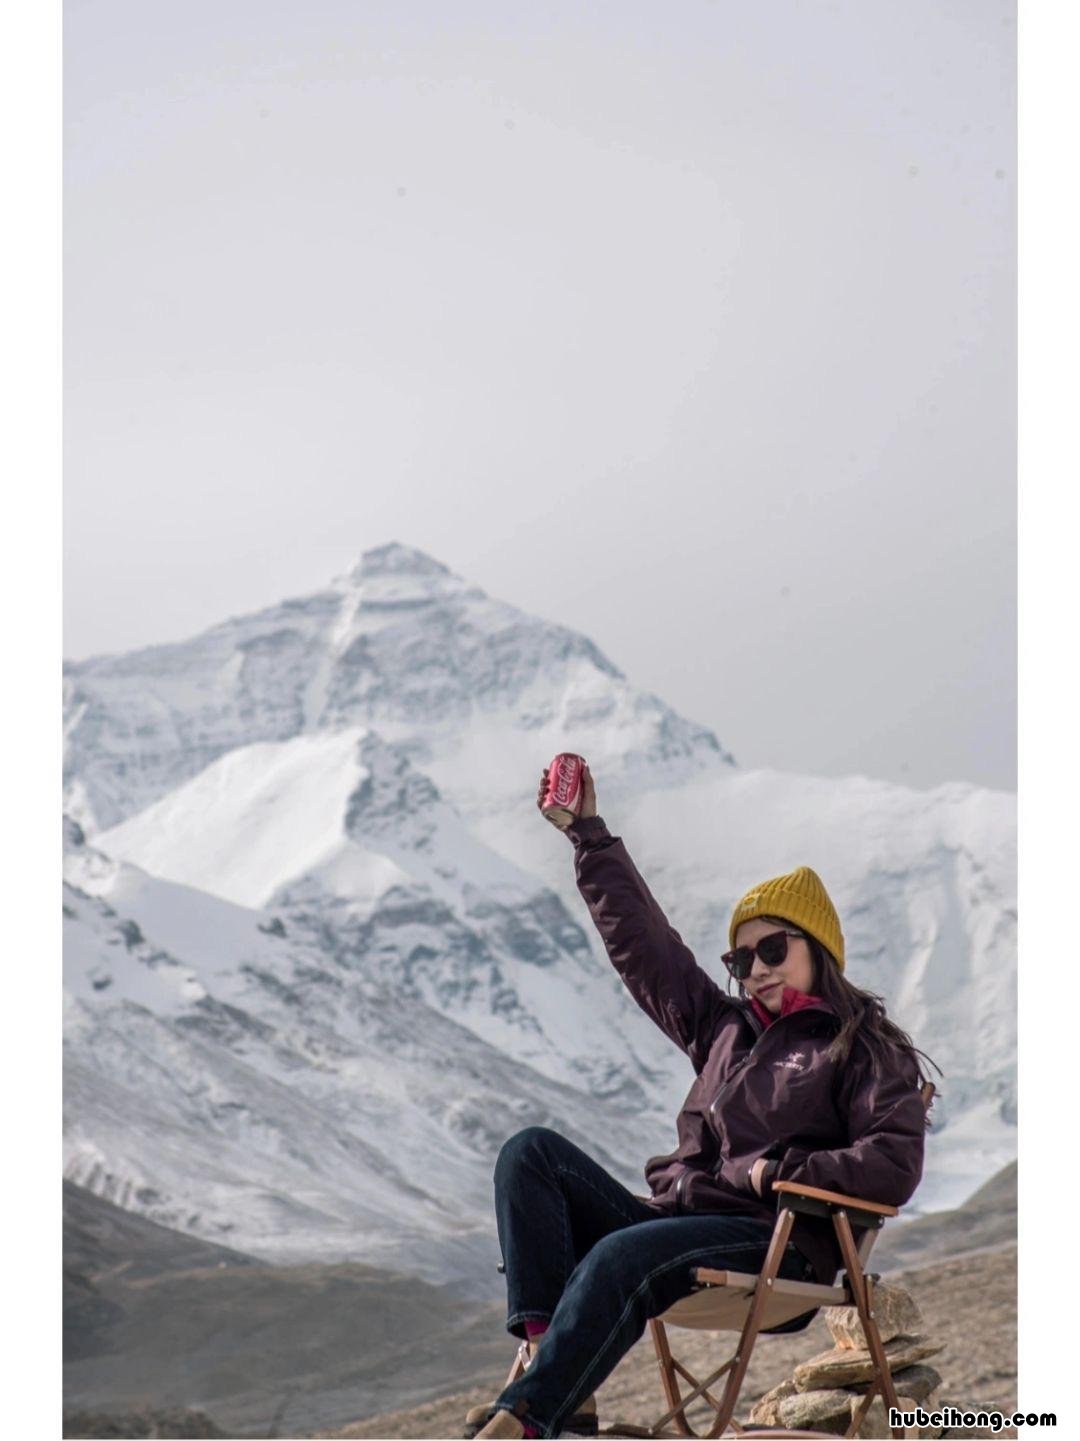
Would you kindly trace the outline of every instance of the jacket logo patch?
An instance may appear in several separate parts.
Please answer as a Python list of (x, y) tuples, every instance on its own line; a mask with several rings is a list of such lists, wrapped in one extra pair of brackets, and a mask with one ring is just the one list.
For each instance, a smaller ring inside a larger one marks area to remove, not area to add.
[(800, 1071), (806, 1070), (806, 1058), (803, 1052), (797, 1051), (777, 1063), (780, 1066)]

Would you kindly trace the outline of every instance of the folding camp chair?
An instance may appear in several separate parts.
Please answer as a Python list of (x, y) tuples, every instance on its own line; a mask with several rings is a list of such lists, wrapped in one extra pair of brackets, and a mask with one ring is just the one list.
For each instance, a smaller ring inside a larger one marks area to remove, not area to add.
[[(880, 1276), (863, 1270), (886, 1218), (899, 1214), (896, 1207), (782, 1180), (771, 1188), (779, 1196), (778, 1215), (762, 1269), (758, 1275), (696, 1267), (696, 1290), (649, 1323), (669, 1409), (648, 1427), (622, 1422), (601, 1428), (600, 1435), (641, 1438), (755, 1436), (822, 1438), (820, 1431), (744, 1426), (733, 1415), (758, 1335), (799, 1319), (804, 1324), (784, 1328), (789, 1331), (803, 1330), (821, 1306), (856, 1306), (873, 1365), (870, 1383), (844, 1435), (853, 1438), (879, 1390), (887, 1407), (897, 1405), (897, 1395), (873, 1311), (873, 1289)], [(797, 1212), (831, 1218), (844, 1263), (840, 1284), (826, 1285), (783, 1278), (777, 1274)], [(701, 1381), (672, 1355), (666, 1328), (740, 1332), (736, 1353)], [(708, 1431), (694, 1431), (686, 1410), (701, 1398), (712, 1407), (715, 1420)], [(507, 1376), (507, 1386), (523, 1373), (529, 1356), (523, 1342)], [(928, 1080), (920, 1091), (925, 1113), (929, 1111), (937, 1088)], [(723, 1396), (718, 1401), (708, 1389), (727, 1373)], [(680, 1392), (679, 1377), (693, 1387), (685, 1396)], [(893, 1437), (904, 1437), (903, 1428), (891, 1428)], [(853, 1230), (863, 1231), (857, 1242)]]
[[(856, 1305), (873, 1366), (870, 1384), (844, 1436), (854, 1437), (875, 1395), (880, 1391), (886, 1406), (897, 1406), (897, 1396), (874, 1314), (873, 1289), (880, 1277), (864, 1269), (885, 1218), (899, 1214), (896, 1207), (781, 1180), (772, 1186), (779, 1197), (777, 1218), (765, 1261), (758, 1275), (696, 1267), (696, 1290), (650, 1323), (668, 1410), (648, 1427), (617, 1425), (604, 1428), (602, 1434), (648, 1437), (672, 1436), (717, 1438), (725, 1435), (822, 1435), (776, 1428), (747, 1428), (734, 1420), (734, 1412), (758, 1334), (798, 1318), (808, 1325), (818, 1307)], [(831, 1218), (844, 1263), (841, 1284), (827, 1285), (784, 1279), (777, 1274), (797, 1212)], [(671, 1355), (667, 1327), (740, 1332), (735, 1354), (701, 1381)], [(714, 1419), (709, 1431), (695, 1431), (687, 1418), (687, 1408), (701, 1397), (713, 1408)], [(924, 1110), (928, 1112), (936, 1089), (929, 1081), (921, 1089)], [(717, 1400), (708, 1389), (727, 1373), (723, 1395)], [(679, 1377), (693, 1388), (684, 1395), (680, 1392)], [(903, 1437), (903, 1428), (892, 1428), (893, 1437)], [(857, 1242), (852, 1229), (864, 1232)]]

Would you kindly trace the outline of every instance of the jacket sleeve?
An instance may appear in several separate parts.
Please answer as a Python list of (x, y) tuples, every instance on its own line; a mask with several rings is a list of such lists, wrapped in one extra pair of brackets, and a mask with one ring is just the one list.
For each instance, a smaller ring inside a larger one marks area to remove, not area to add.
[(925, 1110), (920, 1093), (918, 1070), (910, 1055), (895, 1049), (896, 1063), (876, 1072), (864, 1043), (856, 1039), (837, 1095), (837, 1104), (846, 1121), (848, 1144), (840, 1148), (810, 1151), (800, 1147), (788, 1147), (766, 1176), (769, 1192), (773, 1181), (791, 1181), (889, 1205), (902, 1206), (911, 1198), (922, 1178), (925, 1143)]
[(692, 953), (669, 923), (629, 856), (621, 839), (611, 835), (600, 816), (574, 822), (565, 832), (575, 845), (575, 871), (578, 885), (612, 963), (641, 1009), (687, 1054), (699, 1074), (706, 1061), (718, 1024), (731, 1002), (714, 980), (698, 965)]

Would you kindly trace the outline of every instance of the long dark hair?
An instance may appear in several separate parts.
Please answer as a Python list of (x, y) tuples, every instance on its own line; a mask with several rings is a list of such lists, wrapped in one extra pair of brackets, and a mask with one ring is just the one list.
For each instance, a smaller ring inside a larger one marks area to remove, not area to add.
[[(848, 1058), (856, 1041), (864, 1044), (870, 1053), (874, 1069), (878, 1071), (895, 1066), (897, 1049), (911, 1058), (917, 1067), (920, 1086), (930, 1079), (919, 1057), (943, 1076), (941, 1068), (912, 1042), (911, 1037), (887, 1017), (883, 997), (853, 985), (844, 975), (831, 952), (815, 938), (782, 917), (764, 916), (760, 918), (798, 933), (809, 945), (813, 966), (812, 992), (831, 1004), (841, 1020), (841, 1027), (827, 1051), (830, 1059), (841, 1062)], [(745, 995), (745, 988), (740, 984), (740, 994)]]

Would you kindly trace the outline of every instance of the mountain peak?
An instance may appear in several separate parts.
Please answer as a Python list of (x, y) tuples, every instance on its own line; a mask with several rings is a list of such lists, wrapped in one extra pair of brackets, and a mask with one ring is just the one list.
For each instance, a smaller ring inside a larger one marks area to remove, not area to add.
[(364, 551), (351, 570), (334, 580), (334, 588), (356, 596), (362, 611), (385, 610), (406, 610), (435, 605), (462, 598), (482, 601), (488, 599), (483, 591), (422, 550), (397, 542), (390, 542)]
[(453, 574), (448, 567), (420, 549), (394, 541), (364, 551), (359, 560), (348, 573), (349, 580), (355, 583), (386, 576), (437, 578), (441, 577), (452, 578)]
[(191, 640), (77, 665), (66, 678), (67, 808), (90, 835), (132, 817), (236, 749), (360, 725), (416, 728), (415, 744), (424, 754), (448, 724), (456, 735), (472, 718), (512, 715), (541, 751), (569, 744), (598, 755), (612, 747), (621, 767), (629, 753), (709, 767), (721, 756), (712, 733), (675, 715), (656, 698), (636, 690), (586, 636), (501, 602), (423, 551), (396, 541), (365, 550), (353, 567), (319, 591), (223, 622)]

